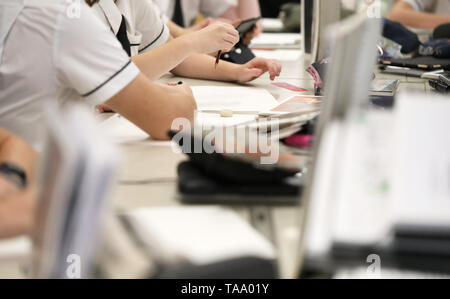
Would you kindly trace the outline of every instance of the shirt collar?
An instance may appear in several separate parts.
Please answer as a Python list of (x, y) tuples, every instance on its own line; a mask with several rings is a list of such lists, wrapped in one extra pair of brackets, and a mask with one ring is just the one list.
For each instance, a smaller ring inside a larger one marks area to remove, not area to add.
[(20, 14), (24, 6), (24, 0), (5, 0), (0, 3), (0, 57), (2, 57), (2, 53), (3, 51), (6, 38), (14, 23)]
[(122, 19), (122, 15), (119, 9), (116, 5), (113, 0), (101, 0), (98, 4), (102, 10), (105, 15), (108, 22), (115, 35), (117, 35), (118, 32), (121, 24)]

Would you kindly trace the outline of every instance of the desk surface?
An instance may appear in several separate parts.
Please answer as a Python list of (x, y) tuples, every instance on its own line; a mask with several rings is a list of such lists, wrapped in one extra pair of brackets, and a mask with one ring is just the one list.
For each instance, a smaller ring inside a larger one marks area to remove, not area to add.
[[(149, 142), (129, 143), (122, 145), (124, 161), (120, 174), (120, 180), (113, 193), (114, 201), (116, 208), (122, 211), (130, 211), (138, 208), (149, 207), (166, 207), (179, 205), (176, 199), (176, 166), (186, 158), (181, 154), (174, 154), (169, 143), (159, 143), (148, 141)], [(296, 271), (294, 260), (298, 257), (297, 250), (298, 241), (300, 237), (300, 221), (301, 209), (293, 207), (273, 207), (267, 210), (272, 220), (272, 239), (278, 251), (279, 257), (280, 273), (283, 278), (290, 278), (295, 277)], [(308, 94), (312, 94), (313, 80), (305, 71), (305, 63), (303, 58), (299, 61), (282, 61), (283, 70), (277, 82), (285, 82), (311, 90)], [(400, 91), (410, 91), (431, 92), (425, 80), (391, 75), (378, 74), (377, 78), (395, 78), (401, 80)], [(266, 75), (249, 84), (268, 90), (279, 101), (285, 99), (291, 95), (298, 94), (271, 85), (270, 79)], [(230, 86), (237, 85), (233, 83), (228, 83), (180, 78), (167, 75), (159, 80), (160, 83), (183, 80), (193, 86), (209, 85)], [(17, 265), (13, 266), (9, 262), (3, 264), (0, 257), (0, 277), (18, 277)], [(244, 218), (250, 220), (252, 215), (250, 210), (245, 208), (233, 207)]]
[[(117, 186), (114, 198), (117, 205), (121, 210), (131, 210), (144, 207), (166, 207), (179, 205), (176, 199), (176, 166), (186, 158), (181, 154), (174, 154), (169, 144), (164, 144), (144, 143), (124, 145), (126, 161), (122, 173), (122, 183)], [(294, 278), (297, 270), (294, 262), (297, 257), (297, 247), (300, 234), (301, 208), (289, 207), (270, 207), (269, 212), (272, 219), (273, 235), (273, 241), (278, 251), (279, 257), (280, 272), (283, 278)], [(283, 71), (277, 82), (287, 82), (310, 90), (312, 91), (302, 94), (312, 94), (313, 80), (304, 70), (306, 64), (302, 61), (283, 62)], [(377, 74), (377, 78), (393, 78), (401, 80), (400, 91), (410, 91), (431, 92), (425, 80), (403, 76), (396, 76), (381, 74)], [(295, 93), (272, 86), (267, 75), (251, 83), (251, 85), (266, 88), (278, 101), (282, 100)], [(182, 80), (193, 86), (206, 85), (232, 86), (237, 84), (178, 78), (167, 75), (158, 81), (166, 82)], [(246, 219), (251, 219), (249, 208), (232, 207)], [(126, 182), (130, 179), (143, 182), (141, 183)]]

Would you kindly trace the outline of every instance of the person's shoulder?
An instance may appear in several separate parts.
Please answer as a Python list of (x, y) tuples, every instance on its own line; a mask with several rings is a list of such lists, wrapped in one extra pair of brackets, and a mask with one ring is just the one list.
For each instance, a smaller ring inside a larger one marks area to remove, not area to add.
[(129, 5), (137, 9), (144, 7), (148, 7), (154, 5), (154, 2), (151, 0), (121, 0), (124, 1), (129, 2)]
[(37, 9), (41, 8), (46, 10), (46, 12), (55, 13), (64, 13), (71, 9), (79, 9), (80, 7), (84, 1), (74, 0), (27, 0), (26, 3), (25, 9), (29, 9), (33, 8), (34, 9), (38, 8)]

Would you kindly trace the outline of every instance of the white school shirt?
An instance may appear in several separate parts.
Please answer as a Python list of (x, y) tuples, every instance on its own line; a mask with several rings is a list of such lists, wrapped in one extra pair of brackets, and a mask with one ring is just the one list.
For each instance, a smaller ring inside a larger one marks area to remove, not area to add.
[[(226, 0), (181, 0), (182, 9), (185, 23), (185, 27), (190, 27), (200, 13), (207, 17), (212, 17), (214, 18), (222, 16), (230, 7), (230, 3)], [(173, 16), (175, 7), (175, 0), (149, 0), (155, 2), (166, 17), (171, 20)], [(165, 21), (167, 22), (167, 18)]]
[(446, 15), (450, 16), (450, 0), (403, 0), (410, 4), (413, 8), (414, 10), (422, 12), (427, 12), (436, 14), (441, 15)]
[(122, 15), (125, 17), (127, 25), (127, 33), (131, 48), (131, 56), (136, 56), (137, 54), (145, 52), (158, 47), (166, 43), (170, 36), (170, 32), (166, 25), (161, 12), (157, 6), (149, 0), (118, 0), (115, 4), (114, 0), (101, 0), (98, 4), (94, 5), (93, 9), (95, 13), (104, 24), (111, 28), (116, 36), (118, 32), (122, 21)]
[(62, 104), (72, 101), (80, 101), (93, 105), (103, 103), (112, 97), (134, 80), (139, 72), (108, 27), (104, 26), (84, 2), (60, 0), (1, 0), (0, 5), (0, 125), (31, 143), (37, 150), (41, 149), (44, 130), (44, 109), (48, 101), (56, 101)]

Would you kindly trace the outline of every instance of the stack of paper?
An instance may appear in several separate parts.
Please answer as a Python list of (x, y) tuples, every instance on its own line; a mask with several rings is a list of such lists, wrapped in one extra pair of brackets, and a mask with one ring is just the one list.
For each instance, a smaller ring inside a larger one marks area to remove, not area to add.
[(199, 208), (170, 208), (144, 209), (125, 214), (141, 240), (147, 247), (151, 255), (164, 264), (174, 264), (186, 262), (198, 265), (204, 265), (225, 260), (243, 257), (257, 257), (271, 260), (276, 258), (275, 250), (272, 244), (255, 230), (245, 221), (232, 211), (225, 208), (207, 207)]

